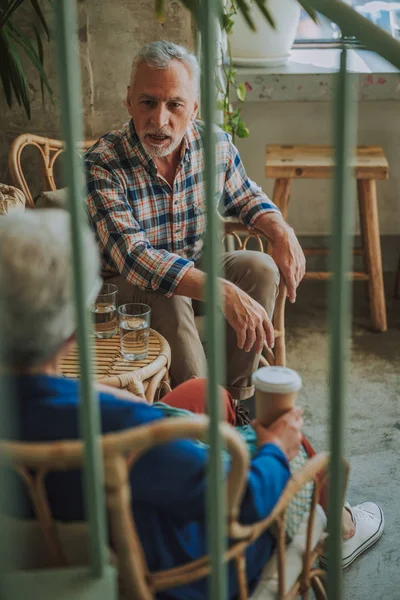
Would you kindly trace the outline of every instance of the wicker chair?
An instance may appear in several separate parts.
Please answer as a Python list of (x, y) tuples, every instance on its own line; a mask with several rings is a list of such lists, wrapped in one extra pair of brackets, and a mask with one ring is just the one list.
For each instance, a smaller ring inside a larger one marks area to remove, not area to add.
[[(225, 554), (225, 560), (235, 562), (241, 600), (248, 599), (245, 550), (249, 545), (274, 523), (277, 531), (277, 550), (266, 567), (268, 579), (261, 581), (252, 598), (288, 600), (301, 594), (306, 598), (309, 588), (313, 589), (318, 599), (327, 599), (323, 584), (324, 571), (314, 566), (323, 546), (323, 528), (316, 509), (321, 478), (315, 475), (327, 472), (328, 456), (322, 453), (313, 458), (290, 479), (280, 499), (269, 517), (252, 525), (241, 525), (238, 520), (240, 503), (245, 489), (249, 464), (249, 455), (243, 440), (233, 428), (226, 424), (220, 424), (221, 432), (233, 459), (227, 482), (228, 533), (233, 542)], [(208, 417), (169, 419), (102, 437), (105, 477), (105, 490), (111, 545), (116, 556), (121, 586), (126, 600), (152, 600), (156, 592), (192, 582), (209, 575), (211, 570), (209, 555), (192, 562), (163, 572), (149, 572), (137, 532), (130, 502), (129, 470), (142, 454), (155, 446), (180, 438), (205, 439), (208, 428)], [(46, 494), (45, 477), (51, 471), (81, 469), (83, 464), (83, 443), (79, 441), (60, 441), (51, 443), (0, 442), (0, 463), (13, 467), (21, 477), (27, 488), (54, 567), (64, 567), (71, 563), (66, 558)], [(303, 540), (294, 549), (285, 545), (285, 514), (288, 504), (304, 484), (311, 479), (316, 480), (309, 515), (305, 520)]]
[[(46, 191), (56, 191), (54, 176), (54, 166), (57, 159), (63, 151), (64, 143), (59, 140), (28, 134), (21, 134), (12, 143), (9, 154), (9, 168), (14, 186), (22, 190), (26, 196), (28, 208), (35, 208), (33, 198), (22, 169), (21, 156), (23, 149), (29, 146), (35, 146), (39, 151), (43, 161), (42, 172)], [(286, 289), (282, 280), (277, 301), (273, 321), (275, 332), (275, 347), (273, 352), (266, 344), (260, 361), (263, 366), (273, 365), (286, 366), (285, 330), (284, 325), (284, 317), (286, 297)], [(261, 237), (257, 232), (248, 230), (248, 228), (235, 219), (223, 219), (225, 232), (224, 239), (233, 238), (238, 249), (246, 249), (250, 239), (254, 238), (261, 252), (267, 251), (268, 242)], [(95, 143), (95, 140), (82, 142), (81, 150), (85, 150)], [(200, 316), (197, 322), (200, 331), (203, 329)]]

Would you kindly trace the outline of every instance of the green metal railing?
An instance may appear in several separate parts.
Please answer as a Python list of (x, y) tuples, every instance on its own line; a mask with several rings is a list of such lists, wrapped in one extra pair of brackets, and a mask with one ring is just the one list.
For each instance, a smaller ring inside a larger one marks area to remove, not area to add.
[(100, 422), (98, 402), (93, 387), (93, 375), (89, 323), (89, 312), (87, 304), (88, 293), (84, 267), (85, 261), (82, 228), (86, 221), (86, 215), (84, 210), (85, 182), (82, 160), (77, 150), (83, 139), (80, 67), (78, 49), (76, 0), (57, 0), (54, 4), (56, 25), (58, 70), (59, 76), (62, 127), (66, 148), (64, 163), (65, 179), (68, 183), (69, 197), (69, 209), (71, 216), (71, 232), (73, 259), (74, 287), (81, 380), (80, 391), (81, 395), (80, 410), (81, 429), (85, 445), (85, 496), (89, 527), (89, 553), (93, 576), (103, 577), (106, 561), (106, 526), (102, 460), (100, 449)]
[[(83, 207), (84, 185), (82, 163), (75, 149), (83, 137), (81, 113), (81, 90), (76, 27), (76, 0), (56, 0), (55, 5), (61, 109), (64, 137), (67, 143), (66, 161), (66, 180), (70, 189), (71, 234), (73, 242), (73, 265), (81, 372), (81, 420), (86, 452), (86, 498), (91, 539), (90, 555), (92, 578), (102, 578), (105, 567), (106, 527), (101, 460), (99, 448), (99, 410), (92, 383), (92, 364), (89, 340), (89, 320), (86, 305), (87, 292), (84, 274), (84, 259), (81, 227), (85, 220)], [(349, 166), (349, 157), (356, 144), (356, 107), (352, 77), (347, 72), (347, 49), (343, 47), (337, 85), (335, 117), (336, 174), (333, 201), (332, 281), (330, 299), (330, 396), (331, 418), (330, 442), (331, 454), (331, 478), (329, 512), (329, 559), (328, 592), (330, 600), (338, 600), (342, 597), (341, 570), (341, 523), (343, 475), (342, 463), (344, 419), (343, 413), (346, 394), (346, 376), (350, 323), (350, 284), (347, 274), (350, 269), (354, 197), (354, 183)], [(224, 600), (227, 594), (226, 571), (222, 556), (226, 543), (225, 497), (221, 459), (222, 444), (218, 427), (221, 417), (218, 384), (224, 382), (223, 345), (224, 340), (218, 283), (219, 262), (218, 220), (215, 211), (215, 148), (213, 128), (215, 108), (214, 79), (217, 0), (202, 0), (199, 24), (202, 42), (202, 112), (205, 123), (205, 147), (206, 199), (208, 222), (206, 247), (207, 283), (207, 345), (209, 382), (208, 403), (210, 418), (209, 442), (211, 446), (208, 482), (208, 531), (213, 574), (210, 589), (211, 600)], [(346, 35), (354, 35), (369, 48), (375, 50), (400, 68), (400, 44), (345, 5), (338, 6), (337, 0), (309, 0), (309, 5), (335, 21)]]

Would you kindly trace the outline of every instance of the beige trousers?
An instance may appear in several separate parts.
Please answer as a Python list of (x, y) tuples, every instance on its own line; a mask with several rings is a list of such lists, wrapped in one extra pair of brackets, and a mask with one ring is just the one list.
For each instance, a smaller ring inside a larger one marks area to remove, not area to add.
[[(186, 297), (176, 295), (167, 299), (162, 293), (143, 291), (131, 285), (121, 275), (115, 276), (104, 273), (106, 281), (119, 287), (118, 304), (137, 302), (148, 304), (151, 308), (151, 326), (167, 339), (171, 347), (172, 359), (170, 371), (173, 387), (193, 377), (204, 377), (206, 373), (206, 359), (204, 349), (195, 322), (198, 303)], [(222, 266), (225, 277), (246, 292), (266, 309), (268, 315), (272, 318), (279, 285), (279, 271), (270, 256), (259, 252), (242, 250), (223, 254)], [(235, 331), (227, 324), (226, 333), (227, 362), (226, 367), (226, 387), (235, 399), (242, 400), (252, 397), (254, 391), (251, 381), (252, 374), (258, 367), (260, 355), (253, 350), (247, 353), (237, 347), (237, 339)]]

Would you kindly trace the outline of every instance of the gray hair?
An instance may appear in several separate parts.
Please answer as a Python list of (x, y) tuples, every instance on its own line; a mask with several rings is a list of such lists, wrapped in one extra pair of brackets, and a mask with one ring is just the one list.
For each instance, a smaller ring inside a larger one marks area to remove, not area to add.
[(198, 94), (199, 89), (200, 69), (199, 64), (195, 55), (182, 46), (171, 42), (161, 40), (149, 43), (142, 47), (142, 48), (135, 57), (132, 64), (130, 83), (132, 88), (135, 79), (137, 70), (140, 64), (144, 63), (156, 69), (167, 69), (171, 61), (175, 59), (183, 63), (190, 71), (195, 87), (196, 94)]
[[(2, 316), (2, 336), (6, 346), (5, 361), (9, 366), (25, 368), (39, 365), (54, 356), (62, 345), (76, 329), (73, 296), (72, 273), (72, 249), (70, 237), (70, 218), (68, 212), (60, 209), (37, 209), (0, 218), (0, 301)], [(88, 304), (94, 300), (101, 286), (99, 274), (99, 260), (97, 246), (91, 231), (85, 226), (84, 235), (85, 265), (85, 275), (89, 292)]]

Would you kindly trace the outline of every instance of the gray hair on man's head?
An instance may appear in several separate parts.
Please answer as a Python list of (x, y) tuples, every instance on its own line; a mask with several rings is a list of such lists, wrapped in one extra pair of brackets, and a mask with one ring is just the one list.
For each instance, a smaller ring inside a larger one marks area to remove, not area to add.
[[(76, 329), (72, 279), (72, 247), (70, 237), (70, 218), (68, 212), (60, 209), (34, 209), (24, 213), (0, 217), (0, 303), (2, 314), (2, 336), (5, 349), (3, 362), (14, 368), (27, 368), (42, 364), (53, 357)], [(84, 232), (85, 276), (88, 292), (88, 304), (94, 300), (101, 285), (99, 274), (99, 260), (97, 246), (91, 231), (85, 225)]]
[(140, 64), (144, 63), (156, 69), (167, 69), (172, 60), (177, 60), (183, 63), (190, 71), (197, 96), (199, 88), (200, 68), (196, 57), (184, 47), (180, 45), (170, 42), (161, 40), (149, 43), (143, 46), (134, 59), (132, 65), (130, 82), (131, 88), (135, 80), (137, 69)]

